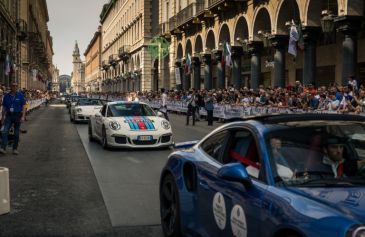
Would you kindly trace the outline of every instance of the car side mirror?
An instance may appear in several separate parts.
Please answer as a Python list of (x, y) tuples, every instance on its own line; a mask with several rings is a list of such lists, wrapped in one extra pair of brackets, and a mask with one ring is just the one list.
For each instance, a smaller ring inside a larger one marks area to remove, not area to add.
[(162, 112), (158, 111), (157, 114), (158, 117), (160, 117), (164, 118), (164, 116)]
[(251, 179), (245, 167), (240, 163), (232, 163), (222, 166), (218, 171), (218, 177), (225, 180), (230, 181), (243, 183), (246, 186), (250, 186), (252, 183)]

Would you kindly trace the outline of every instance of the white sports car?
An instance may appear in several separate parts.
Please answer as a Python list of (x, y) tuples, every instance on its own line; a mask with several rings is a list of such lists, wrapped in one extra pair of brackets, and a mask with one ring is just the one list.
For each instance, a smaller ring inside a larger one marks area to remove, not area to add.
[(88, 98), (80, 98), (74, 103), (76, 104), (71, 105), (70, 112), (70, 121), (73, 122), (87, 122), (89, 119), (91, 115), (94, 115), (101, 110), (102, 106), (108, 101), (98, 99)]
[(167, 147), (173, 144), (173, 139), (171, 127), (169, 121), (167, 121), (159, 111), (157, 116), (152, 108), (143, 102), (133, 102), (119, 101), (117, 102), (109, 102), (102, 107), (101, 111), (90, 117), (88, 132), (90, 141), (99, 140), (104, 148), (113, 147), (138, 148), (144, 148)]

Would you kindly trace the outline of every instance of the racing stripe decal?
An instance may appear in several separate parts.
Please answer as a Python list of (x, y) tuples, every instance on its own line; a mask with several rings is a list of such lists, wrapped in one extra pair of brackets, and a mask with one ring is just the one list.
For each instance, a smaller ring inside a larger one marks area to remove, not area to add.
[(149, 130), (155, 130), (154, 124), (153, 124), (151, 120), (144, 116), (143, 118), (146, 122), (147, 126)]
[(141, 130), (147, 130), (146, 124), (144, 120), (140, 117), (138, 116), (134, 116), (133, 118), (136, 124), (138, 125), (140, 131)]
[(128, 124), (131, 130), (155, 130), (155, 127), (151, 120), (149, 119), (145, 116), (136, 116), (130, 117), (132, 116), (129, 116), (125, 117), (125, 123), (129, 123)]
[(139, 130), (139, 128), (137, 124), (133, 121), (131, 117), (125, 117), (126, 121), (129, 125), (131, 130)]

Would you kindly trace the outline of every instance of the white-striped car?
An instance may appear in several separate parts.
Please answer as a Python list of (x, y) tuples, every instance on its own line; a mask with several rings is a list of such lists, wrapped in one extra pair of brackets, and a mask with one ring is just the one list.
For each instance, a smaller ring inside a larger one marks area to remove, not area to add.
[(104, 148), (114, 147), (135, 148), (147, 148), (168, 147), (173, 144), (173, 137), (170, 123), (166, 120), (160, 112), (156, 113), (149, 105), (141, 102), (136, 102), (118, 101), (116, 102), (108, 102), (102, 107), (101, 111), (90, 117), (88, 132), (89, 132), (89, 141), (99, 140)]

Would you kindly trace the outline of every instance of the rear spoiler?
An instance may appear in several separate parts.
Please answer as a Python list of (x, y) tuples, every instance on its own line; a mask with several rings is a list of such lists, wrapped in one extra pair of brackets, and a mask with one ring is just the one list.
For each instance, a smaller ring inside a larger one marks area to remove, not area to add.
[(174, 144), (174, 149), (187, 149), (192, 147), (200, 141), (198, 140), (194, 140), (196, 141), (189, 141), (185, 142), (177, 143)]

